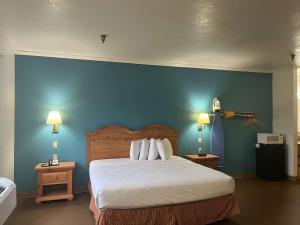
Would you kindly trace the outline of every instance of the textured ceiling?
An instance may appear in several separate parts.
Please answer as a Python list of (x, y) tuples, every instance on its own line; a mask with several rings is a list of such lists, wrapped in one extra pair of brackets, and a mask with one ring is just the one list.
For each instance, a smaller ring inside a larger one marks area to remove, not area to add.
[[(270, 71), (282, 67), (292, 65), (289, 56), (290, 52), (295, 52), (296, 56), (294, 64), (300, 65), (300, 0), (294, 0), (158, 0), (37, 0), (0, 0), (0, 30), (15, 46), (18, 53), (94, 59), (152, 64), (227, 69), (253, 71)], [(100, 33), (109, 33), (106, 43), (102, 44), (100, 40)]]

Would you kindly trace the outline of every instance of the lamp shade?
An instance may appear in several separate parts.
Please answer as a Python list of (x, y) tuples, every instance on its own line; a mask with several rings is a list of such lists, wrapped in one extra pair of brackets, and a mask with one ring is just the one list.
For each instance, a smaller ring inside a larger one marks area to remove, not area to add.
[(209, 124), (210, 122), (210, 121), (208, 113), (200, 113), (200, 115), (198, 119), (198, 125), (200, 125)]
[(54, 125), (63, 123), (62, 122), (62, 121), (60, 113), (57, 111), (50, 111), (48, 115), (46, 123), (49, 124)]

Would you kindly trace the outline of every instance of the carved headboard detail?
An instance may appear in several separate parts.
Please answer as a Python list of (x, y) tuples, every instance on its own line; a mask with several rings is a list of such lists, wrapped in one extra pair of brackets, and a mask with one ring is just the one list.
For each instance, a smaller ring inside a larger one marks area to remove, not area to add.
[(134, 131), (124, 127), (114, 125), (110, 125), (96, 130), (93, 132), (86, 132), (87, 144), (87, 161), (88, 165), (92, 160), (102, 159), (121, 158), (129, 158), (131, 140), (134, 140), (144, 138), (161, 138), (159, 139), (168, 138), (172, 144), (173, 150), (173, 154), (177, 156), (177, 149), (178, 131), (167, 126), (163, 125), (150, 125), (138, 131)]

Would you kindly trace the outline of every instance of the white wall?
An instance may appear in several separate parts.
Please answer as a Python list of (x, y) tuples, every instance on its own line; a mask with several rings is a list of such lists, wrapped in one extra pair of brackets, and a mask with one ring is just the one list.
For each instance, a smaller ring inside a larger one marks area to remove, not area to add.
[(14, 49), (12, 44), (0, 33), (0, 177), (7, 177), (13, 179), (14, 173), (14, 120), (15, 98), (15, 62)]
[(297, 69), (297, 134), (299, 138), (300, 135), (300, 69)]
[(287, 153), (287, 173), (289, 176), (296, 177), (297, 175), (297, 146), (296, 142), (297, 138), (297, 69), (292, 67), (288, 67), (277, 70), (273, 72), (273, 132), (278, 133), (282, 133), (286, 135)]

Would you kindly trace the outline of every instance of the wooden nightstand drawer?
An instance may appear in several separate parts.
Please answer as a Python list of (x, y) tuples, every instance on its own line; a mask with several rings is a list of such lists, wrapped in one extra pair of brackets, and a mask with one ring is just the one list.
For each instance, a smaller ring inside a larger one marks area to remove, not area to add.
[(54, 184), (60, 184), (67, 183), (68, 181), (68, 173), (65, 171), (61, 172), (44, 173), (42, 176), (43, 181), (43, 185)]
[(199, 158), (201, 159), (193, 159), (192, 161), (196, 163), (199, 163), (204, 164), (212, 162), (212, 160), (211, 159), (207, 159), (203, 158), (204, 159)]
[(204, 166), (209, 167), (215, 169), (217, 169), (217, 162), (211, 161), (207, 161), (200, 163), (200, 162), (198, 163)]
[(185, 158), (194, 162), (195, 163), (200, 164), (204, 166), (209, 167), (213, 169), (217, 169), (217, 168), (219, 157), (214, 155), (208, 154), (204, 156), (192, 155), (186, 155)]

